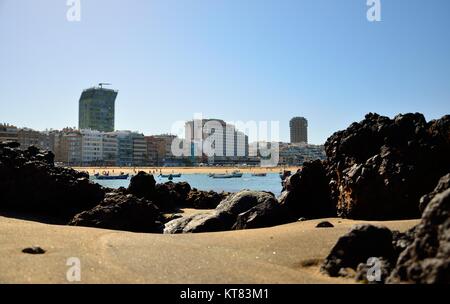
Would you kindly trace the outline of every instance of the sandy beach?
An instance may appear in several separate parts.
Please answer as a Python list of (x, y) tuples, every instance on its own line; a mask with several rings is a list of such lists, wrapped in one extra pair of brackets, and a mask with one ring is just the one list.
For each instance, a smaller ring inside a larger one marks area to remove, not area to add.
[(140, 171), (142, 171), (153, 174), (171, 174), (175, 173), (188, 174), (205, 174), (214, 173), (219, 174), (230, 173), (236, 170), (238, 170), (243, 173), (279, 173), (285, 170), (289, 170), (292, 172), (296, 172), (299, 167), (73, 167), (75, 170), (87, 172), (91, 175), (98, 173), (108, 172), (112, 175), (118, 175), (121, 171), (125, 174), (135, 174)]
[[(67, 283), (66, 273), (69, 268), (66, 264), (67, 258), (76, 257), (81, 260), (81, 283), (353, 283), (354, 281), (342, 278), (331, 278), (319, 273), (319, 264), (326, 256), (338, 238), (353, 225), (362, 222), (333, 218), (327, 220), (334, 224), (335, 228), (315, 228), (316, 224), (323, 220), (314, 220), (261, 229), (198, 234), (168, 235), (135, 233), (80, 227), (59, 226), (9, 218), (0, 216), (0, 278), (0, 283)], [(403, 221), (369, 222), (373, 224), (403, 231), (417, 224), (416, 220)], [(34, 255), (22, 253), (22, 249), (34, 245), (38, 245), (48, 251), (44, 255)]]

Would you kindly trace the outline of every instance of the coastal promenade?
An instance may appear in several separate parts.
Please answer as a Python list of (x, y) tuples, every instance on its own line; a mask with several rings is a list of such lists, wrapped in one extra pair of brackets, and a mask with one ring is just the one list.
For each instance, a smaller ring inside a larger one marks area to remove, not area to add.
[(285, 170), (289, 170), (294, 173), (301, 167), (73, 167), (74, 170), (87, 172), (91, 175), (97, 173), (108, 172), (112, 175), (116, 175), (122, 172), (125, 174), (135, 174), (140, 171), (157, 174), (161, 173), (164, 174), (178, 173), (185, 174), (211, 174), (209, 173), (221, 174), (230, 173), (237, 170), (243, 173), (279, 173)]

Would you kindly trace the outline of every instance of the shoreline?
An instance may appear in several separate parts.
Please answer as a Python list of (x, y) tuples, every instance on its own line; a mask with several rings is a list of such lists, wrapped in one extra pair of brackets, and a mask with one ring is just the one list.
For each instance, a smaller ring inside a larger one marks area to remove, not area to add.
[(219, 174), (223, 174), (230, 173), (237, 170), (243, 173), (249, 174), (254, 173), (265, 173), (267, 174), (274, 173), (278, 174), (284, 170), (290, 170), (293, 174), (301, 167), (272, 167), (274, 168), (267, 167), (242, 167), (236, 166), (234, 167), (71, 167), (71, 168), (81, 172), (87, 172), (91, 175), (96, 173), (109, 172), (110, 175), (119, 175), (121, 171), (125, 174), (135, 174), (141, 171), (151, 174), (178, 174), (176, 173), (185, 174), (208, 174), (212, 173)]

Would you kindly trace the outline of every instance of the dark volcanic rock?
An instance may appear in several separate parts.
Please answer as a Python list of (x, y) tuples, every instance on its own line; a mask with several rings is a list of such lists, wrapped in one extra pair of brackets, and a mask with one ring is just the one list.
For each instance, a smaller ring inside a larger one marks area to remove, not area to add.
[(178, 207), (183, 207), (186, 205), (186, 201), (191, 188), (189, 184), (185, 182), (175, 183), (171, 182), (160, 184), (156, 184), (153, 175), (141, 171), (131, 179), (130, 184), (126, 193), (132, 194), (139, 198), (150, 200), (162, 210), (166, 212), (173, 211)]
[(319, 223), (316, 226), (316, 228), (331, 228), (335, 226), (331, 223), (327, 221), (323, 221)]
[(312, 162), (305, 162), (301, 170), (286, 179), (285, 185), (286, 191), (284, 191), (279, 199), (280, 203), (287, 209), (287, 213), (291, 218), (285, 220), (289, 221), (294, 221), (300, 217), (304, 217), (309, 219), (331, 217), (336, 215), (335, 207), (334, 203), (330, 200), (330, 196), (329, 179), (327, 178), (325, 169), (320, 159)]
[(214, 211), (210, 213), (200, 213), (185, 217), (173, 220), (165, 224), (164, 232), (165, 234), (188, 233), (213, 232), (223, 231), (230, 230), (234, 220), (232, 215), (226, 212), (220, 212)]
[(356, 269), (355, 280), (361, 283), (380, 284), (384, 283), (392, 270), (392, 261), (387, 260), (384, 258), (378, 258), (367, 261), (370, 263), (360, 263)]
[(145, 172), (141, 171), (130, 179), (130, 183), (128, 189), (129, 193), (135, 195), (136, 197), (150, 199), (152, 198), (154, 193), (155, 189), (156, 182), (153, 176)]
[(46, 251), (40, 247), (38, 246), (31, 246), (33, 247), (28, 247), (23, 249), (22, 251), (23, 253), (32, 254), (44, 254)]
[(267, 192), (244, 190), (230, 195), (222, 201), (220, 203), (216, 208), (217, 211), (224, 211), (231, 214), (236, 216), (243, 212), (244, 212), (255, 206), (265, 202), (269, 200), (273, 200), (275, 196), (271, 193)]
[(230, 195), (221, 202), (214, 211), (207, 213), (196, 214), (166, 223), (164, 233), (178, 233), (201, 232), (223, 231), (232, 229), (235, 224), (239, 214), (244, 212), (260, 204), (267, 204), (268, 201), (276, 201), (272, 193), (265, 192), (261, 192), (245, 190)]
[(443, 192), (435, 195), (426, 208), (423, 213), (421, 222), (415, 229), (413, 242), (401, 253), (396, 265), (387, 281), (389, 283), (397, 283), (401, 282), (414, 283), (425, 283), (429, 284), (436, 283), (450, 283), (450, 188)]
[(438, 184), (432, 192), (425, 195), (421, 197), (419, 204), (419, 208), (422, 213), (426, 208), (429, 203), (434, 197), (436, 195), (450, 188), (450, 173), (444, 176), (439, 180)]
[(413, 240), (414, 240), (416, 227), (414, 227), (405, 232), (393, 231), (392, 232), (393, 242), (393, 246), (395, 254), (395, 259), (397, 259), (400, 254), (410, 245), (412, 244)]
[(412, 114), (398, 115), (393, 120), (373, 113), (366, 115), (364, 120), (358, 123), (354, 123), (346, 130), (337, 132), (328, 139), (325, 145), (327, 157), (327, 175), (330, 180), (331, 196), (337, 207), (338, 215), (343, 217), (363, 219), (387, 219), (416, 218), (420, 216), (418, 203), (421, 196), (431, 191), (440, 177), (450, 171), (450, 115), (445, 116), (438, 120), (427, 122), (422, 114)]
[(273, 197), (268, 197), (265, 201), (238, 215), (235, 223), (232, 228), (236, 230), (245, 229), (249, 229), (269, 227), (286, 223), (289, 217), (285, 208)]
[(162, 218), (158, 207), (151, 202), (142, 198), (138, 198), (130, 194), (126, 195), (115, 192), (107, 193), (103, 202), (94, 208), (76, 215), (69, 223), (69, 225), (78, 226), (84, 226), (128, 231), (139, 232), (148, 232), (155, 233), (162, 232)]
[(382, 227), (377, 227), (370, 225), (357, 225), (346, 234), (340, 238), (332, 249), (321, 268), (323, 271), (331, 276), (339, 276), (340, 270), (347, 268), (357, 269), (358, 265), (362, 263), (367, 263), (369, 258), (382, 258), (391, 263), (395, 258), (395, 254), (392, 242), (392, 234), (389, 229)]
[(186, 200), (185, 205), (187, 208), (202, 209), (215, 209), (223, 199), (225, 199), (229, 194), (223, 192), (219, 193), (212, 191), (201, 191), (196, 189), (192, 189), (188, 194)]
[(391, 232), (387, 229), (370, 226), (359, 226), (365, 229), (356, 228), (341, 238), (335, 246), (321, 269), (333, 276), (342, 275), (343, 271), (348, 268), (355, 269), (356, 262), (361, 262), (356, 269), (356, 280), (364, 282), (370, 282), (368, 275), (375, 275), (373, 265), (369, 265), (363, 260), (368, 257), (377, 257), (380, 279), (379, 283), (450, 283), (450, 189), (443, 190), (447, 177), (443, 177), (433, 192), (427, 196), (431, 199), (423, 213), (420, 224), (403, 233), (396, 231)]
[(41, 151), (34, 147), (30, 147), (25, 150), (20, 150), (18, 143), (0, 143), (0, 210), (48, 215), (67, 221), (75, 214), (95, 206), (104, 198), (104, 190), (97, 184), (91, 183), (87, 174), (78, 172), (67, 168), (55, 167), (53, 162), (54, 156), (52, 152)]
[(187, 195), (190, 190), (190, 185), (184, 182), (180, 183), (167, 182), (163, 184), (157, 184), (153, 195), (150, 199), (163, 211), (167, 212), (176, 210), (179, 207), (185, 206), (186, 202)]

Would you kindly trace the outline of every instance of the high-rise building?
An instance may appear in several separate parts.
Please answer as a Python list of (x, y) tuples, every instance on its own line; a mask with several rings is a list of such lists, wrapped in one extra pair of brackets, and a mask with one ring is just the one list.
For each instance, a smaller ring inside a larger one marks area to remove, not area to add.
[(308, 122), (306, 118), (300, 117), (295, 117), (290, 120), (290, 142), (293, 143), (307, 143), (308, 141), (307, 130), (308, 126)]
[[(208, 162), (221, 163), (230, 162), (230, 163), (239, 161), (247, 157), (249, 152), (248, 145), (248, 137), (244, 133), (237, 130), (234, 125), (225, 123), (223, 120), (215, 119), (204, 119), (200, 120), (193, 120), (185, 123), (185, 138), (191, 145), (191, 156), (194, 156), (198, 158), (204, 158), (206, 154), (208, 157)], [(208, 150), (213, 149), (212, 152)], [(214, 151), (213, 155), (210, 154)]]
[(118, 91), (113, 90), (100, 87), (95, 87), (93, 88), (87, 89), (82, 92), (79, 102), (79, 129), (88, 129), (105, 132), (114, 132), (115, 105), (115, 101), (118, 93)]

